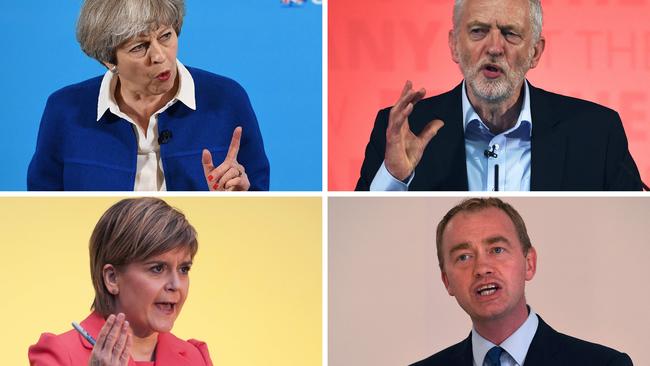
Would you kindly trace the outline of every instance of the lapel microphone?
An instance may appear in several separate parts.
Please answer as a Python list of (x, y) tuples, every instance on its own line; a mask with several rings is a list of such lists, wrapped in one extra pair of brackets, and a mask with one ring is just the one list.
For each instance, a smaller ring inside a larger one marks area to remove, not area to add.
[(499, 155), (495, 152), (499, 149), (499, 145), (498, 144), (494, 144), (493, 146), (492, 144), (491, 150), (489, 149), (484, 150), (484, 156), (487, 158), (497, 158), (498, 156)]
[[(490, 158), (497, 158), (498, 156), (499, 155), (495, 152), (499, 149), (499, 144), (495, 144), (491, 146), (491, 149), (488, 149), (484, 150), (484, 156), (489, 159)], [(494, 191), (499, 191), (499, 166), (497, 163), (494, 167)]]

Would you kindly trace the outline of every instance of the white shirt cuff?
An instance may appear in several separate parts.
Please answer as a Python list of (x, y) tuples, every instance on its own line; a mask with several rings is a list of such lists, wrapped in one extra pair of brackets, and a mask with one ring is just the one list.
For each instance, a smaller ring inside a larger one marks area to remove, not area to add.
[(390, 174), (385, 165), (383, 161), (381, 166), (377, 172), (370, 186), (370, 191), (407, 191), (409, 185), (414, 177), (415, 173), (414, 172), (410, 175), (406, 181), (406, 183), (397, 179)]

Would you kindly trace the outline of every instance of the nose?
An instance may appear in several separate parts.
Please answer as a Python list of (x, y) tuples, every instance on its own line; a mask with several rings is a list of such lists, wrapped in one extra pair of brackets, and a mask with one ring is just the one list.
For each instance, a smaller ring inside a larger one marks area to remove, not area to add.
[(172, 271), (168, 277), (165, 286), (165, 290), (170, 291), (177, 291), (181, 285), (181, 281), (180, 276), (177, 272), (173, 271)]
[(149, 56), (151, 60), (152, 63), (156, 64), (160, 64), (164, 62), (165, 60), (165, 55), (163, 51), (162, 46), (157, 41), (153, 41), (150, 45), (149, 50)]
[(487, 256), (483, 254), (478, 254), (475, 259), (474, 264), (474, 277), (478, 278), (490, 275), (493, 273), (493, 267), (491, 262)]
[(488, 36), (487, 43), (488, 41), (487, 48), (487, 52), (489, 56), (494, 57), (498, 57), (504, 55), (505, 40), (503, 35), (499, 29), (492, 29)]

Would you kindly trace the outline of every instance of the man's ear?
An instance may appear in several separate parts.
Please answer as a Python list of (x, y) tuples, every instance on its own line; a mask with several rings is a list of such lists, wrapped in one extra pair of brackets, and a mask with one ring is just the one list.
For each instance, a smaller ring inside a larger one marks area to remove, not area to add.
[(118, 274), (116, 268), (111, 264), (105, 264), (103, 268), (102, 273), (104, 284), (108, 292), (114, 295), (120, 294), (119, 293)]
[(532, 280), (536, 272), (537, 258), (536, 251), (534, 247), (531, 247), (528, 251), (528, 252), (525, 259), (526, 259), (526, 267), (525, 280), (528, 281)]
[(448, 36), (448, 44), (450, 49), (451, 55), (453, 61), (458, 64), (460, 61), (457, 50), (457, 42), (456, 38), (454, 34), (454, 30), (453, 29), (449, 31)]
[(543, 35), (541, 35), (539, 40), (533, 47), (533, 53), (530, 64), (530, 69), (531, 69), (535, 68), (538, 64), (541, 57), (545, 48), (545, 39)]
[(449, 284), (449, 280), (444, 270), (441, 270), (441, 278), (446, 289), (447, 289), (448, 293), (450, 296), (454, 296), (453, 290), (450, 288)]

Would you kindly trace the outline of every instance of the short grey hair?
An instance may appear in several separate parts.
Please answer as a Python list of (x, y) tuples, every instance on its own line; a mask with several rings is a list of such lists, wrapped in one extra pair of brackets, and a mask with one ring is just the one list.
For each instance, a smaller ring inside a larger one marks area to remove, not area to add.
[(116, 49), (125, 42), (139, 35), (148, 33), (162, 26), (172, 26), (179, 36), (185, 12), (184, 0), (84, 0), (77, 24), (76, 37), (83, 51), (89, 56), (96, 59), (101, 63), (106, 62), (116, 64)]
[[(530, 8), (530, 19), (532, 26), (533, 34), (533, 38), (534, 42), (539, 41), (541, 36), (543, 21), (543, 13), (541, 4), (541, 0), (529, 0)], [(460, 23), (462, 6), (465, 0), (455, 0), (454, 4), (452, 21), (453, 21), (454, 33), (456, 36), (460, 27)]]

